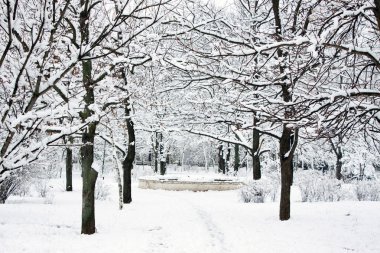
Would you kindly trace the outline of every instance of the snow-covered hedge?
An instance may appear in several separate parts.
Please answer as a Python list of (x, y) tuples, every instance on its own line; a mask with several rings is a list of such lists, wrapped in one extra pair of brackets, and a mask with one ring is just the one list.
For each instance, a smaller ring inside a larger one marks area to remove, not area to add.
[(315, 202), (322, 201), (326, 202), (339, 201), (345, 198), (345, 193), (342, 189), (342, 182), (336, 179), (323, 174), (319, 171), (312, 171), (308, 170), (306, 171), (299, 171), (295, 173), (294, 178), (294, 185), (298, 186), (301, 192), (301, 197), (303, 202)]
[(279, 185), (279, 178), (274, 174), (268, 177), (260, 179), (262, 180), (253, 181), (249, 183), (240, 190), (240, 195), (243, 202), (247, 203), (251, 202), (258, 203), (262, 203), (266, 201), (275, 201)]
[(375, 180), (369, 180), (371, 181), (364, 180), (362, 181), (358, 181), (355, 186), (355, 190), (356, 196), (359, 201), (380, 201), (380, 182)]

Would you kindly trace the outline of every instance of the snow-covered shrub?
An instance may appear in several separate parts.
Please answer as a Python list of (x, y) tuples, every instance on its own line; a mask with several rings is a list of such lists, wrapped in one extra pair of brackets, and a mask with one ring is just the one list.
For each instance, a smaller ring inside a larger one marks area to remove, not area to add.
[(0, 184), (0, 203), (5, 203), (5, 202), (8, 198), (15, 190), (18, 186), (19, 184), (19, 180), (15, 177), (12, 176), (7, 178)]
[(36, 181), (35, 179), (34, 187), (39, 196), (45, 198), (51, 189), (52, 188), (49, 184), (49, 180), (47, 179), (37, 179)]
[(243, 202), (247, 203), (251, 202), (258, 203), (263, 203), (264, 201), (264, 192), (263, 188), (259, 187), (259, 184), (251, 184), (242, 188), (240, 192), (241, 197), (243, 201)]
[(380, 201), (380, 182), (375, 180), (369, 180), (371, 181), (364, 180), (362, 181), (358, 181), (355, 186), (355, 190), (356, 196), (359, 201)]
[(15, 190), (12, 194), (12, 195), (16, 195), (22, 197), (24, 197), (30, 194), (31, 186), (31, 180), (30, 178), (22, 181), (21, 183)]
[(0, 203), (4, 203), (9, 196), (12, 195), (17, 195), (24, 196), (29, 192), (30, 184), (30, 176), (27, 170), (17, 172), (6, 178), (0, 185)]
[(104, 180), (97, 180), (95, 188), (95, 199), (98, 200), (107, 200), (110, 194), (110, 187), (106, 184), (105, 184)]
[(55, 195), (53, 191), (48, 191), (45, 196), (44, 199), (44, 203), (47, 204), (52, 204), (54, 199)]
[(300, 171), (295, 174), (295, 180), (294, 184), (300, 188), (302, 201), (305, 202), (312, 202), (323, 201), (327, 202), (338, 201), (342, 200), (344, 197), (344, 193), (342, 190), (342, 182), (334, 178), (324, 175), (319, 171), (309, 171)]
[(243, 202), (247, 203), (251, 202), (258, 203), (262, 203), (265, 201), (274, 201), (276, 197), (278, 186), (278, 181), (273, 178), (264, 178), (259, 180), (251, 182), (240, 190), (240, 195)]

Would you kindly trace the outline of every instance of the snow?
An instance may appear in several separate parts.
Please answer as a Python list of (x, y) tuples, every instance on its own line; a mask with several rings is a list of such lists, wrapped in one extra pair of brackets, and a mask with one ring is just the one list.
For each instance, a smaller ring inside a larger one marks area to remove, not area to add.
[(117, 186), (111, 176), (106, 177), (104, 183), (111, 185), (112, 195), (108, 201), (96, 201), (96, 213), (97, 233), (93, 235), (80, 235), (81, 205), (80, 177), (77, 173), (74, 182), (74, 192), (64, 192), (63, 181), (58, 179), (53, 182), (55, 197), (52, 204), (45, 204), (42, 198), (31, 197), (19, 198), (13, 197), (5, 204), (0, 206), (0, 234), (1, 252), (71, 252), (163, 252), (167, 253), (192, 252), (230, 252), (295, 253), (299, 252), (318, 253), (359, 252), (363, 253), (380, 252), (380, 243), (378, 239), (380, 235), (380, 202), (374, 202), (292, 203), (292, 218), (285, 222), (278, 221), (278, 203), (246, 204), (240, 201), (238, 191), (210, 192), (177, 192), (157, 190), (141, 190), (133, 183), (133, 203), (125, 206), (123, 210), (118, 210)]

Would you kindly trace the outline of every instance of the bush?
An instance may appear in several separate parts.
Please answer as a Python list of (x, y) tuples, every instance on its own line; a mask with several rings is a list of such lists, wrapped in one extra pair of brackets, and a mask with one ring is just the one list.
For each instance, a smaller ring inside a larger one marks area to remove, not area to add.
[(241, 197), (244, 203), (254, 202), (255, 203), (263, 203), (264, 201), (264, 192), (262, 188), (258, 187), (258, 184), (251, 184), (242, 188), (240, 194), (241, 192)]
[(5, 203), (5, 202), (11, 194), (15, 191), (19, 184), (19, 180), (15, 177), (13, 176), (11, 176), (6, 178), (1, 182), (0, 187), (0, 203)]
[(95, 188), (95, 199), (98, 200), (107, 200), (110, 194), (110, 188), (109, 186), (105, 184), (104, 180), (97, 180)]
[(34, 187), (36, 191), (40, 197), (44, 198), (44, 203), (47, 204), (52, 204), (55, 196), (53, 190), (52, 192), (53, 187), (50, 183), (50, 180), (48, 179), (36, 179), (34, 185)]
[(328, 202), (339, 201), (344, 198), (344, 193), (342, 189), (342, 182), (334, 178), (331, 178), (316, 171), (302, 171), (295, 173), (295, 185), (299, 186), (301, 193), (301, 197), (303, 202), (314, 202), (323, 201)]
[(30, 178), (29, 174), (26, 169), (25, 171), (21, 171), (17, 172), (6, 178), (0, 183), (0, 203), (5, 203), (5, 202), (11, 194), (12, 195), (21, 193), (25, 195), (28, 193), (29, 189), (29, 182)]
[(379, 181), (371, 180), (365, 180), (361, 181), (357, 181), (355, 189), (355, 192), (356, 196), (359, 201), (380, 201), (380, 183)]
[(45, 196), (44, 199), (44, 203), (47, 204), (52, 204), (55, 196), (53, 191), (48, 191)]
[(263, 178), (263, 179), (256, 181), (251, 182), (240, 190), (240, 195), (243, 202), (247, 203), (251, 202), (258, 203), (262, 203), (266, 201), (267, 200), (271, 201), (275, 201), (276, 196), (278, 187), (278, 182), (276, 179), (272, 178), (271, 179)]
[(16, 195), (22, 197), (24, 197), (30, 194), (31, 185), (31, 181), (30, 178), (28, 179), (22, 181), (22, 182), (15, 190), (12, 194), (12, 195)]
[(35, 189), (39, 196), (45, 198), (51, 190), (52, 187), (49, 184), (49, 180), (47, 179), (36, 179), (34, 186)]

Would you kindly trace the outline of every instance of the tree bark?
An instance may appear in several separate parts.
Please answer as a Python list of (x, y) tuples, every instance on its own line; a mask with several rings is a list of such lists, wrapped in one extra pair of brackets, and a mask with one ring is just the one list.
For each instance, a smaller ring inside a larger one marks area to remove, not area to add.
[(128, 146), (127, 155), (123, 162), (123, 203), (127, 204), (132, 202), (131, 179), (131, 173), (133, 168), (133, 164), (135, 159), (135, 135), (134, 124), (130, 116), (131, 116), (131, 109), (130, 105), (129, 100), (127, 97), (124, 101), (125, 106), (125, 110), (126, 122), (128, 134)]
[[(343, 156), (341, 150), (340, 143), (334, 148), (336, 155), (336, 167), (335, 174), (337, 179), (340, 180), (343, 178), (342, 171), (342, 160)], [(332, 144), (332, 141), (331, 142)]]
[(160, 168), (160, 175), (165, 175), (166, 173), (166, 158), (164, 152), (163, 135), (164, 134), (160, 133), (159, 151)]
[(94, 157), (94, 140), (96, 127), (96, 123), (90, 123), (88, 127), (83, 134), (82, 138), (83, 144), (81, 148), (81, 154), (83, 177), (82, 200), (82, 225), (81, 234), (92, 234), (96, 232), (95, 223), (95, 203), (94, 198), (96, 179), (97, 181), (98, 172), (92, 168)]
[(240, 162), (239, 149), (239, 145), (237, 144), (235, 144), (234, 153), (235, 151), (234, 158), (234, 172), (236, 175), (238, 171), (240, 166)]
[(340, 135), (338, 135), (338, 141), (335, 145), (331, 137), (328, 137), (328, 139), (331, 145), (332, 149), (336, 156), (336, 162), (335, 175), (338, 180), (341, 180), (343, 176), (342, 175), (342, 158), (343, 158), (341, 146), (342, 140), (342, 136)]
[(253, 178), (254, 180), (258, 180), (261, 179), (261, 170), (260, 159), (259, 155), (253, 155), (252, 157), (253, 173)]
[[(260, 138), (259, 131), (258, 131), (255, 129), (253, 129), (252, 146), (252, 158), (253, 178), (254, 180), (258, 180), (261, 179), (261, 167), (259, 153), (259, 148)], [(256, 126), (256, 121), (254, 118), (254, 126)]]
[[(96, 232), (95, 221), (95, 203), (94, 198), (96, 179), (97, 181), (98, 172), (92, 167), (94, 159), (94, 144), (97, 122), (91, 121), (83, 132), (82, 137), (82, 146), (80, 150), (82, 165), (83, 182), (82, 193), (82, 217), (81, 234), (92, 234)], [(89, 108), (95, 102), (94, 95), (94, 86), (92, 78), (92, 64), (91, 60), (84, 60), (82, 63), (82, 81), (85, 91), (84, 97), (85, 109), (80, 113), (83, 123), (94, 114), (94, 111)], [(89, 43), (89, 4), (88, 0), (80, 0), (82, 10), (80, 14), (80, 20), (81, 44), (85, 45)]]
[(218, 148), (218, 172), (221, 173), (225, 174), (225, 162), (224, 155), (223, 146), (221, 143)]
[[(73, 190), (72, 181), (72, 169), (73, 165), (72, 158), (72, 149), (69, 147), (67, 147), (66, 150), (66, 191), (71, 191)], [(69, 137), (69, 142), (71, 145), (72, 141), (72, 137)]]
[(158, 132), (155, 132), (155, 136), (154, 151), (154, 172), (157, 173), (158, 171), (158, 151), (159, 147), (158, 136)]
[(380, 31), (380, 0), (374, 0), (375, 8), (373, 10), (374, 14), (376, 18), (378, 28)]
[(227, 148), (226, 163), (226, 167), (225, 169), (227, 174), (229, 173), (230, 161), (231, 154), (231, 150), (230, 143), (227, 143)]
[(343, 178), (342, 171), (342, 156), (341, 154), (337, 156), (336, 167), (336, 177), (339, 181), (340, 180)]
[(280, 220), (288, 220), (290, 217), (290, 196), (291, 192), (292, 170), (291, 165), (292, 161), (292, 157), (290, 156), (290, 152), (291, 144), (290, 146), (291, 134), (291, 130), (286, 127), (286, 125), (283, 125), (283, 130), (282, 135), (280, 141), (280, 153), (281, 175), (281, 186), (280, 209)]
[[(119, 159), (118, 158), (115, 147), (115, 145), (113, 145), (113, 154), (115, 166), (117, 183), (118, 185), (119, 203), (119, 209), (122, 210), (123, 206), (123, 188), (121, 176), (120, 170), (121, 171), (123, 166)], [(113, 142), (114, 144), (114, 141)]]

